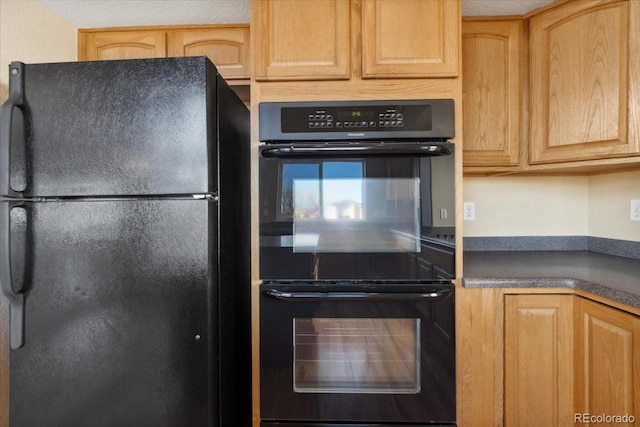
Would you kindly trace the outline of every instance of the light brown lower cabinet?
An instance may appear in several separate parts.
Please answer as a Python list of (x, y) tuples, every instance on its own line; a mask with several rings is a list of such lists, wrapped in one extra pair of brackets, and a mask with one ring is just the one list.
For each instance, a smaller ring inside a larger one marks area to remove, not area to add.
[(505, 295), (505, 337), (504, 422), (505, 426), (570, 426), (573, 418), (573, 339), (573, 295)]
[(637, 309), (616, 304), (608, 305), (606, 299), (579, 295), (571, 290), (561, 293), (545, 293), (536, 287), (528, 294), (525, 289), (462, 289), (459, 293), (457, 343), (460, 360), (459, 375), (458, 425), (529, 426), (640, 426), (640, 316)]
[(627, 426), (640, 425), (640, 317), (584, 298), (577, 298), (575, 308), (575, 346), (576, 350), (575, 365), (575, 424), (596, 425), (606, 425)]

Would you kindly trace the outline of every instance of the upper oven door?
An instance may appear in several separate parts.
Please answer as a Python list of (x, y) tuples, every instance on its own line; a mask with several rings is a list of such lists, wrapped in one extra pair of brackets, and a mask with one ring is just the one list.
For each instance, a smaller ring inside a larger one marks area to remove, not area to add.
[[(403, 151), (402, 147), (410, 144), (391, 142), (374, 145), (349, 144), (350, 150), (336, 150), (333, 144), (324, 145), (326, 151), (313, 150), (313, 154), (297, 155), (297, 147), (284, 148), (285, 152), (274, 152), (274, 145), (261, 146), (260, 167), (260, 278), (265, 279), (357, 279), (376, 280), (395, 279), (448, 280), (454, 277), (455, 198), (454, 183), (454, 154), (427, 155), (419, 150)], [(363, 147), (373, 147), (374, 151), (356, 155)], [(446, 144), (447, 150), (453, 150), (453, 144)], [(310, 149), (309, 145), (303, 145), (302, 150)], [(286, 154), (292, 148), (294, 155)]]

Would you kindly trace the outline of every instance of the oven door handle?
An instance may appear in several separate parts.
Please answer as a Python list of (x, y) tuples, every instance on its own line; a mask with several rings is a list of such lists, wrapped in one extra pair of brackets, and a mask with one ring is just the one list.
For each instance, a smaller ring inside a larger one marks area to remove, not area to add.
[(265, 158), (288, 158), (295, 157), (304, 158), (323, 157), (327, 158), (383, 156), (389, 157), (396, 156), (439, 156), (452, 154), (454, 144), (446, 142), (435, 143), (431, 142), (359, 142), (357, 143), (300, 143), (268, 144), (260, 147), (260, 155)]
[(341, 300), (365, 300), (370, 301), (411, 300), (422, 299), (431, 300), (447, 298), (455, 292), (451, 289), (446, 289), (429, 292), (419, 292), (415, 293), (405, 292), (285, 292), (273, 289), (269, 289), (262, 292), (267, 296), (271, 298), (289, 302), (302, 301)]

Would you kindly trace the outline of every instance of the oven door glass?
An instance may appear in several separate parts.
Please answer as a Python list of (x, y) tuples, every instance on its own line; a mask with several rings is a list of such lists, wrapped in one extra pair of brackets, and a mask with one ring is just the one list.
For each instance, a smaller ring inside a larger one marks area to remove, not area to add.
[(315, 280), (330, 279), (436, 279), (432, 265), (453, 275), (454, 267), (454, 172), (453, 155), (434, 157), (417, 157), (316, 158), (310, 159), (260, 158), (260, 275), (261, 279), (302, 278)]
[(301, 393), (392, 393), (414, 394), (420, 392), (420, 319), (402, 318), (294, 318), (293, 323), (294, 355), (294, 391)]

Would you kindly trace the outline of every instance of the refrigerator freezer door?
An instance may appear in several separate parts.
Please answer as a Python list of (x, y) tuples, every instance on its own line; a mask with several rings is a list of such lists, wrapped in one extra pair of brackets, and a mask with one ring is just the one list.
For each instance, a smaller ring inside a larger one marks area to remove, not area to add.
[(218, 372), (213, 362), (218, 359), (217, 273), (215, 233), (217, 218), (217, 203), (205, 200), (173, 200), (160, 200), (34, 202), (13, 208), (11, 218), (14, 276), (25, 292), (25, 346), (10, 352), (9, 418), (12, 426), (58, 425), (63, 426), (209, 426), (218, 416)]
[[(208, 165), (215, 164), (217, 72), (205, 57), (141, 60), (84, 62), (49, 64), (29, 64), (11, 63), (10, 70), (15, 71), (22, 64), (22, 71), (10, 80), (10, 91), (19, 102), (3, 106), (3, 126), (6, 135), (11, 134), (11, 189), (28, 197), (159, 195), (208, 193), (217, 191), (216, 175)], [(14, 116), (12, 127), (24, 126), (25, 130), (9, 129), (7, 122)]]

